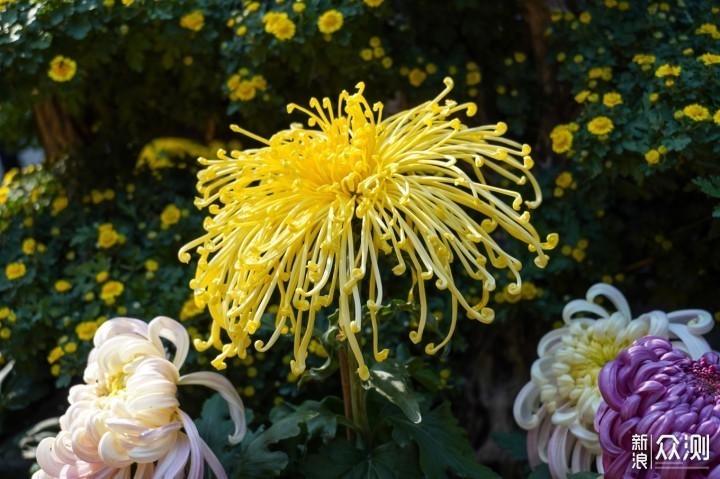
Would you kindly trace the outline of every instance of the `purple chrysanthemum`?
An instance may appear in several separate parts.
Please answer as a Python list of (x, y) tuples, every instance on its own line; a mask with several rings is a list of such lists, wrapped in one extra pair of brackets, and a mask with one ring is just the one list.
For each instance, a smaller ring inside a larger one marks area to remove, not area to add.
[[(714, 352), (705, 353), (699, 360), (690, 359), (683, 351), (674, 348), (667, 339), (648, 335), (636, 341), (602, 369), (597, 383), (604, 401), (600, 406), (595, 417), (595, 425), (603, 452), (603, 464), (606, 478), (720, 478), (720, 355)], [(692, 436), (706, 438), (709, 442), (704, 454), (697, 454), (687, 447)], [(674, 441), (678, 458), (674, 465), (656, 459), (660, 449), (669, 450)], [(633, 463), (634, 455), (643, 453), (648, 459), (647, 470)], [(638, 447), (638, 438), (644, 436), (650, 439), (642, 448)]]

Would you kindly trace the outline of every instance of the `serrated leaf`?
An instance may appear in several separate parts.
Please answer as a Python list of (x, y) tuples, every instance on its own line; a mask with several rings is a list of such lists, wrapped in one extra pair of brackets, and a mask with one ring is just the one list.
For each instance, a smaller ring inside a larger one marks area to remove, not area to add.
[(237, 462), (235, 477), (261, 479), (278, 476), (288, 465), (289, 458), (283, 451), (272, 451), (267, 447), (282, 440), (298, 436), (302, 431), (300, 424), (309, 421), (318, 415), (314, 412), (299, 412), (290, 414), (279, 420), (265, 431), (252, 435), (248, 442), (243, 441), (243, 450)]
[(414, 477), (420, 477), (420, 471), (417, 465), (417, 457), (413, 448), (402, 448), (394, 443), (389, 443), (378, 446), (368, 453), (357, 449), (344, 439), (339, 438), (320, 447), (319, 453), (310, 455), (303, 466), (302, 471), (307, 478), (318, 479), (390, 479)]
[(410, 378), (406, 368), (393, 359), (386, 359), (385, 361), (374, 364), (370, 370), (370, 380), (362, 385), (366, 388), (371, 388), (377, 391), (381, 395), (400, 408), (408, 419), (417, 424), (422, 420), (419, 404), (416, 395), (412, 388)]
[(449, 403), (446, 402), (424, 415), (423, 421), (416, 425), (403, 416), (397, 415), (391, 416), (387, 419), (393, 424), (393, 439), (399, 442), (403, 440), (403, 436), (410, 438), (418, 445), (421, 469), (428, 479), (446, 478), (448, 470), (459, 476), (480, 479), (499, 477), (492, 470), (476, 462), (473, 457), (474, 452), (467, 439), (466, 431), (460, 427), (457, 420), (452, 414)]
[[(238, 450), (236, 446), (231, 445), (228, 441), (228, 436), (232, 435), (235, 429), (233, 421), (230, 417), (227, 403), (219, 394), (215, 394), (205, 401), (203, 405), (200, 418), (194, 421), (200, 435), (217, 457), (224, 467), (228, 467), (232, 462), (232, 457)], [(249, 423), (250, 418), (247, 418)], [(225, 471), (229, 473), (232, 471)]]
[(491, 437), (503, 451), (507, 451), (511, 458), (515, 460), (527, 460), (527, 437), (525, 433), (511, 432), (491, 432)]

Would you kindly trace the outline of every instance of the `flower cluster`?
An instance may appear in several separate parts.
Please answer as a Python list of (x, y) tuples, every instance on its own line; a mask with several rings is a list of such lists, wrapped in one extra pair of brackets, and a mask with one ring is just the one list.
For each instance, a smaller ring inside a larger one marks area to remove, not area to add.
[[(134, 467), (136, 477), (185, 477), (196, 479), (204, 478), (204, 462), (208, 464), (217, 478), (226, 478), (221, 463), (200, 436), (191, 418), (181, 410), (177, 397), (177, 387), (185, 385), (204, 385), (219, 392), (228, 403), (235, 430), (229, 441), (236, 444), (243, 438), (246, 428), (242, 401), (229, 381), (216, 373), (200, 372), (181, 376), (179, 372), (189, 349), (189, 338), (183, 326), (170, 318), (158, 317), (147, 323), (136, 319), (118, 318), (107, 321), (95, 332), (94, 343), (84, 375), (85, 384), (73, 386), (69, 394), (70, 407), (60, 420), (61, 430), (57, 437), (44, 439), (38, 446), (36, 458), (42, 470), (34, 474), (33, 479), (109, 477), (129, 477)], [(162, 339), (172, 344), (176, 353), (171, 361), (167, 359)]]
[[(517, 423), (529, 432), (527, 446), (531, 465), (535, 466), (541, 462), (548, 464), (553, 477), (564, 478), (570, 473), (590, 470), (593, 460), (599, 463), (602, 450), (594, 424), (597, 412), (602, 400), (598, 384), (598, 378), (604, 366), (614, 360), (619, 353), (638, 339), (648, 335), (670, 338), (676, 346), (686, 351), (695, 359), (710, 349), (701, 335), (712, 329), (714, 322), (708, 313), (698, 310), (683, 310), (666, 314), (656, 310), (633, 319), (627, 301), (618, 290), (608, 284), (597, 284), (588, 290), (586, 300), (573, 300), (566, 305), (563, 311), (564, 326), (545, 335), (538, 345), (539, 358), (532, 366), (530, 382), (522, 388), (514, 403), (514, 415)], [(597, 302), (601, 298), (608, 299), (617, 310), (609, 312)]]
[[(541, 268), (549, 260), (544, 251), (556, 246), (557, 234), (543, 242), (530, 223), (530, 213), (541, 201), (538, 185), (529, 170), (533, 165), (529, 148), (502, 137), (505, 124), (469, 128), (452, 116), (463, 111), (472, 116), (476, 105), (445, 100), (454, 83), (446, 78), (446, 89), (431, 101), (384, 119), (381, 102), (371, 107), (363, 95), (364, 85), (360, 83), (356, 94), (342, 93), (335, 111), (329, 98), (310, 101), (311, 110), (292, 104), (287, 109), (303, 111), (317, 131), (295, 127), (265, 140), (234, 125), (233, 129), (261, 142), (265, 147), (245, 151), (219, 152), (218, 159), (200, 159), (207, 168), (199, 173), (199, 207), (208, 209), (213, 216), (203, 224), (208, 233), (182, 248), (179, 259), (187, 263), (194, 247), (200, 256), (196, 275), (190, 284), (200, 305), (207, 304), (214, 321), (209, 340), (195, 343), (202, 351), (212, 346), (222, 351), (212, 364), (224, 369), (226, 358), (244, 358), (273, 295), (280, 295), (271, 339), (254, 341), (255, 349), (265, 351), (275, 343), (288, 323), (295, 334), (293, 373), (303, 372), (318, 310), (338, 303), (340, 328), (356, 358), (360, 377), (367, 380), (369, 373), (356, 335), (363, 330), (361, 293), (366, 276), (374, 358), (380, 362), (389, 352), (380, 348), (375, 314), (383, 302), (380, 253), (394, 260), (393, 274), (412, 273), (413, 295), (421, 301), (420, 324), (409, 336), (414, 343), (422, 341), (427, 313), (426, 283), (434, 279), (437, 288), (451, 292), (452, 314), (446, 337), (438, 344), (426, 344), (426, 353), (433, 354), (448, 343), (457, 323), (458, 305), (471, 317), (485, 323), (492, 321), (495, 313), (486, 305), (496, 282), (486, 267), (508, 268), (515, 281), (511, 288), (513, 294), (521, 289), (520, 262), (506, 253), (490, 234), (498, 227), (527, 244)], [(452, 263), (460, 263), (470, 277), (484, 284), (478, 304), (470, 305), (454, 284)], [(489, 184), (490, 170), (517, 185), (530, 184), (536, 197), (525, 202), (518, 192)], [(479, 224), (464, 208), (477, 212), (485, 218)], [(222, 331), (226, 333), (230, 342), (223, 344)], [(472, 176), (458, 165), (468, 165)]]

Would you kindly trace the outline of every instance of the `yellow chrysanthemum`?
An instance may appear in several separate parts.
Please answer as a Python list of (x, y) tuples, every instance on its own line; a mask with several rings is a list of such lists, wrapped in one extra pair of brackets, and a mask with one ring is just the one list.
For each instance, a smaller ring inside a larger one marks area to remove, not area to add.
[(92, 340), (94, 335), (98, 328), (98, 323), (94, 321), (86, 321), (78, 324), (75, 329), (76, 334), (80, 340), (87, 341)]
[(364, 3), (368, 6), (372, 8), (374, 8), (378, 7), (382, 4), (384, 0), (364, 0)]
[(319, 18), (317, 22), (318, 28), (321, 33), (327, 34), (331, 34), (337, 31), (342, 27), (343, 23), (343, 17), (342, 13), (334, 9), (331, 9), (322, 14)]
[(154, 272), (158, 270), (159, 269), (159, 265), (157, 261), (152, 259), (147, 259), (144, 264), (145, 268), (148, 272)]
[(101, 248), (106, 249), (110, 248), (116, 244), (119, 240), (119, 236), (120, 236), (111, 223), (106, 223), (98, 226), (98, 246)]
[(720, 125), (720, 110), (717, 110), (713, 116), (713, 122), (718, 125)]
[(66, 82), (71, 80), (75, 76), (77, 69), (77, 65), (75, 61), (69, 58), (57, 54), (50, 63), (50, 67), (48, 71), (48, 75), (54, 82)]
[(101, 290), (100, 298), (108, 305), (114, 304), (117, 297), (122, 294), (124, 290), (124, 286), (121, 282), (112, 280), (104, 284)]
[(67, 197), (61, 196), (53, 200), (51, 205), (52, 209), (52, 215), (55, 216), (66, 208), (67, 208), (69, 201)]
[(550, 134), (550, 138), (552, 142), (552, 149), (554, 152), (559, 154), (566, 153), (571, 150), (573, 142), (573, 133), (568, 127), (568, 125), (558, 125), (554, 127)]
[(18, 262), (13, 262), (6, 266), (5, 272), (7, 279), (11, 281), (23, 277), (26, 273), (26, 267), (24, 263)]
[(72, 287), (72, 285), (69, 281), (65, 280), (59, 280), (55, 282), (54, 287), (57, 292), (62, 293), (69, 291)]
[(704, 23), (694, 31), (696, 35), (710, 35), (714, 39), (720, 39), (720, 32), (717, 26), (713, 24), (708, 23)]
[(645, 154), (645, 158), (647, 162), (647, 163), (652, 165), (658, 163), (660, 158), (660, 153), (655, 149), (651, 149)]
[(161, 222), (161, 228), (165, 229), (179, 222), (181, 216), (181, 212), (175, 204), (170, 204), (165, 207), (160, 216)]
[(427, 76), (427, 74), (422, 70), (418, 68), (415, 68), (409, 72), (408, 77), (409, 82), (412, 86), (419, 87), (423, 83)]
[(186, 29), (197, 32), (203, 28), (204, 24), (204, 16), (201, 10), (196, 10), (183, 16), (180, 20), (180, 26)]
[(679, 77), (681, 70), (681, 66), (673, 66), (669, 64), (665, 64), (657, 68), (655, 76), (659, 78), (670, 76)]
[(615, 92), (610, 92), (603, 95), (603, 99), (602, 101), (605, 106), (609, 108), (613, 108), (613, 107), (623, 103), (622, 97), (619, 93)]
[(720, 55), (709, 53), (705, 53), (699, 57), (699, 60), (707, 66), (720, 63)]
[(587, 127), (589, 132), (595, 135), (607, 135), (615, 128), (611, 119), (605, 116), (600, 116), (593, 119), (588, 123)]
[(705, 107), (696, 103), (687, 106), (683, 108), (683, 114), (688, 117), (694, 121), (703, 121), (710, 120), (711, 116), (709, 110)]
[(636, 54), (633, 58), (633, 62), (637, 63), (639, 65), (650, 65), (654, 63), (656, 59), (657, 58), (653, 55), (643, 54)]
[(27, 255), (31, 255), (35, 253), (37, 245), (36, 240), (33, 238), (25, 238), (27, 239), (23, 240), (21, 248), (23, 252)]
[[(336, 305), (339, 310), (339, 325), (357, 361), (360, 378), (369, 378), (357, 335), (363, 329), (361, 291), (367, 291), (375, 360), (382, 361), (389, 351), (379, 350), (376, 314), (384, 299), (379, 266), (384, 255), (392, 258), (394, 275), (403, 275), (409, 268), (413, 282), (412, 295), (420, 299), (420, 322), (409, 338), (416, 343), (422, 340), (428, 308), (425, 284), (434, 279), (435, 287), (451, 292), (453, 312), (447, 335), (439, 344), (428, 344), (424, 350), (431, 355), (447, 344), (455, 328), (459, 304), (470, 317), (489, 324), (495, 312), (485, 306), (496, 282), (487, 267), (508, 268), (515, 281), (512, 290), (521, 290), (520, 262), (505, 252), (490, 234), (498, 226), (538, 255), (534, 263), (543, 268), (549, 259), (544, 251), (557, 245), (557, 234), (550, 235), (544, 244), (522, 208), (535, 209), (541, 202), (539, 186), (529, 171), (533, 165), (529, 148), (502, 137), (507, 128), (505, 124), (469, 128), (452, 116), (462, 111), (474, 116), (477, 105), (444, 100), (454, 85), (448, 78), (445, 90), (431, 101), (384, 119), (382, 102), (370, 106), (363, 95), (364, 84), (359, 82), (357, 94), (341, 93), (336, 111), (330, 99), (310, 100), (311, 111), (292, 103), (287, 111), (299, 110), (309, 116), (308, 125), (319, 130), (297, 127), (277, 133), (267, 141), (234, 125), (233, 130), (260, 141), (265, 147), (244, 151), (218, 152), (218, 160), (199, 159), (206, 167), (199, 175), (197, 207), (208, 208), (212, 216), (205, 219), (206, 234), (182, 248), (178, 257), (184, 262), (191, 260), (188, 251), (196, 247), (200, 257), (196, 274), (190, 285), (200, 306), (207, 304), (214, 321), (208, 341), (195, 341), (199, 351), (214, 346), (222, 351), (212, 365), (224, 369), (226, 357), (244, 357), (271, 299), (278, 305), (272, 338), (254, 342), (257, 351), (267, 351), (289, 325), (295, 334), (293, 374), (303, 372), (316, 315), (321, 308)], [(484, 285), (478, 304), (470, 305), (455, 284), (451, 264), (462, 265), (468, 275)], [(529, 183), (536, 198), (524, 202), (520, 194), (488, 183), (488, 173), (520, 185)], [(220, 331), (224, 330), (229, 340), (224, 346)], [(479, 224), (474, 214), (486, 217)]]

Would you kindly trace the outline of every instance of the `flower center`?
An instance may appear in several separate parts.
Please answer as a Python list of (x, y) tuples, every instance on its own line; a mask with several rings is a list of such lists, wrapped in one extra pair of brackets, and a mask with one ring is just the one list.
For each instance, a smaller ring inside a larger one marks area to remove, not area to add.
[(716, 403), (720, 402), (720, 366), (711, 363), (704, 357), (697, 361), (693, 361), (687, 372), (690, 377), (688, 383), (695, 391), (698, 394), (712, 400)]

